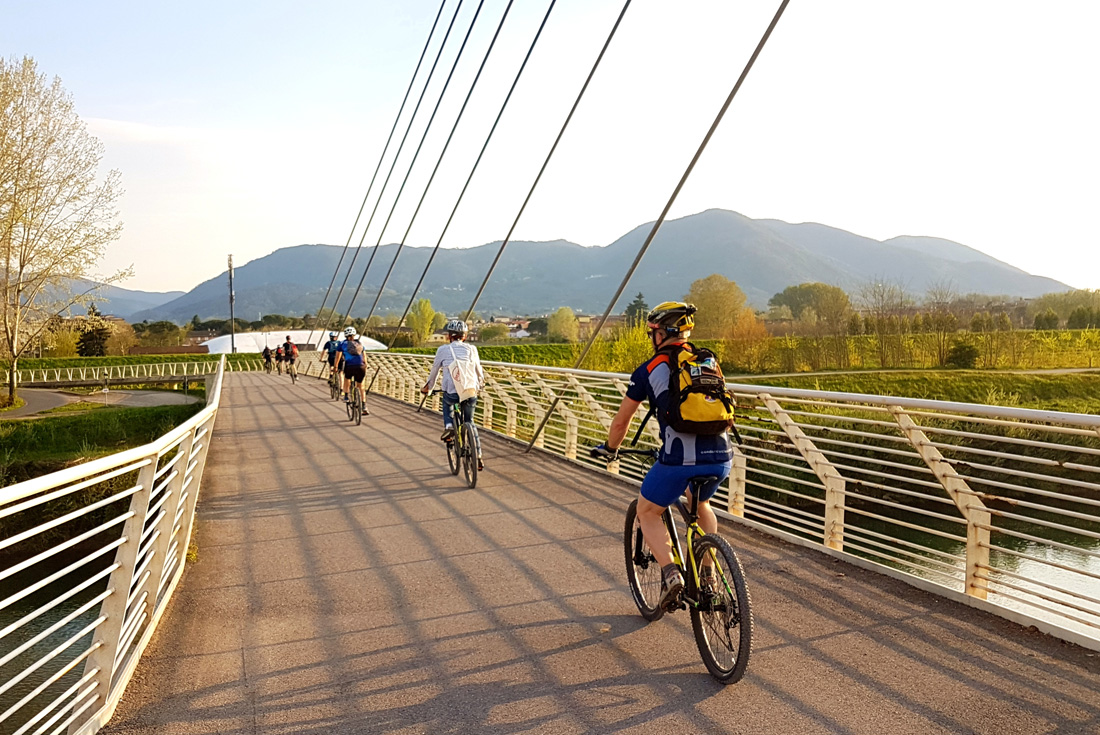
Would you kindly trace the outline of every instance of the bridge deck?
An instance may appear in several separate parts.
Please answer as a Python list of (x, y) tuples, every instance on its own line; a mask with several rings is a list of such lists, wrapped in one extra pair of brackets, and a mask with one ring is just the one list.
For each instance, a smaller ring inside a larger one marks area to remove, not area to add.
[(515, 444), (485, 434), (486, 471), (473, 491), (449, 474), (438, 438), (440, 419), (379, 398), (361, 427), (350, 426), (337, 405), (323, 400), (323, 384), (252, 373), (228, 375), (197, 522), (198, 561), (190, 568), (107, 733), (309, 733), (876, 733), (1100, 733), (1100, 656), (736, 525), (723, 530), (742, 555), (756, 610), (756, 645), (745, 680), (724, 688), (708, 677), (694, 647), (686, 612), (648, 625), (637, 615), (626, 587), (620, 538), (623, 512), (633, 489), (544, 455), (518, 457)]

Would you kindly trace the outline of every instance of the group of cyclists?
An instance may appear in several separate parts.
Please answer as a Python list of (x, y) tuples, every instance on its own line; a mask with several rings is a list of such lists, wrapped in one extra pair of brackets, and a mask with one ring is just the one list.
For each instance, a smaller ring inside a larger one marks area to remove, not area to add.
[(269, 374), (275, 366), (280, 376), (284, 371), (284, 366), (289, 371), (297, 362), (299, 355), (299, 351), (296, 345), (288, 334), (285, 342), (278, 345), (273, 352), (266, 344), (262, 353), (265, 369)]
[[(657, 460), (643, 480), (638, 499), (638, 518), (645, 540), (663, 569), (661, 605), (676, 598), (684, 586), (683, 575), (673, 560), (670, 539), (661, 516), (685, 491), (692, 477), (708, 476), (713, 479), (702, 490), (699, 500), (699, 524), (706, 533), (716, 533), (718, 523), (709, 501), (731, 470), (732, 448), (727, 432), (691, 434), (673, 429), (667, 418), (670, 401), (679, 400), (678, 386), (670, 384), (674, 376), (673, 355), (695, 350), (687, 341), (694, 326), (695, 306), (682, 302), (664, 302), (647, 314), (647, 328), (655, 354), (634, 370), (625, 395), (610, 425), (606, 442), (593, 449), (593, 455), (613, 460), (624, 439), (640, 404), (647, 401), (657, 417), (662, 441)], [(426, 396), (441, 375), (443, 399), (443, 443), (455, 440), (455, 422), (472, 422), (477, 396), (461, 401), (452, 373), (456, 362), (471, 366), (482, 388), (485, 376), (476, 346), (466, 343), (468, 328), (464, 320), (452, 319), (445, 326), (447, 343), (437, 349), (427, 380), (420, 390)], [(336, 332), (329, 332), (329, 338), (322, 348), (321, 361), (327, 361), (330, 372), (342, 375), (343, 400), (348, 401), (350, 389), (358, 390), (363, 401), (363, 414), (367, 416), (363, 383), (366, 371), (364, 349), (354, 327), (347, 327), (341, 340)], [(298, 352), (289, 339), (275, 351), (275, 359), (293, 363)], [(484, 468), (480, 442), (474, 432), (479, 471)]]

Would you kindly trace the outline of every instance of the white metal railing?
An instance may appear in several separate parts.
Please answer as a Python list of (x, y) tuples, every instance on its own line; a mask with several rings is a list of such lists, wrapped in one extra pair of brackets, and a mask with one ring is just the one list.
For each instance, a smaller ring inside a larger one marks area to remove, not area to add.
[(35, 733), (94, 733), (110, 718), (181, 576), (186, 560), (196, 501), (220, 399), (225, 358), (207, 378), (207, 405), (197, 415), (152, 443), (0, 489), (0, 731), (20, 735)]
[[(731, 478), (714, 502), (721, 514), (751, 526), (881, 572), (1094, 649), (1100, 649), (1100, 416), (946, 402), (730, 384), (738, 398), (738, 427), (745, 443), (737, 448)], [(528, 442), (554, 397), (562, 397), (535, 446), (602, 471), (604, 463), (590, 458), (587, 449), (601, 441), (627, 387), (628, 375), (486, 362), (487, 384), (478, 401), (476, 423), (518, 441)], [(394, 353), (369, 353), (368, 381), (379, 368), (372, 392), (416, 405), (432, 357)], [(626, 460), (610, 470), (639, 481), (646, 468)], [(658, 429), (652, 420), (639, 445), (655, 446)], [(439, 411), (438, 396), (427, 407)]]

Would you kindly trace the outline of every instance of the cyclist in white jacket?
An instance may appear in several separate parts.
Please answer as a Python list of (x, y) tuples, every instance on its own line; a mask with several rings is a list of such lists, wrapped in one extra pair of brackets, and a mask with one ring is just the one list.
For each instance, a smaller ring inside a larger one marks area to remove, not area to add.
[[(484, 386), (485, 375), (476, 347), (465, 342), (468, 329), (464, 321), (452, 318), (445, 326), (448, 342), (437, 349), (431, 370), (426, 383), (421, 389), (422, 394), (428, 394), (435, 383), (437, 375), (441, 374), (442, 378), (444, 431), (441, 437), (441, 441), (448, 442), (454, 440), (455, 428), (452, 418), (452, 408), (460, 404), (459, 392), (448, 369), (455, 361), (469, 361), (476, 373), (479, 390)], [(462, 422), (472, 422), (477, 396), (461, 401)], [(483, 469), (480, 442), (475, 428), (474, 435), (478, 461), (478, 470)]]

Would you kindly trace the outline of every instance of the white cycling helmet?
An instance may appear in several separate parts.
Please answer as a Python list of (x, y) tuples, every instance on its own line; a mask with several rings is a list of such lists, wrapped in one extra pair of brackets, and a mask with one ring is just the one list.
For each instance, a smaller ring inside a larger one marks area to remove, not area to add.
[(348, 326), (344, 331), (345, 336), (349, 337), (353, 337), (356, 335), (356, 331), (354, 327)]
[(452, 319), (446, 323), (444, 331), (455, 334), (465, 334), (468, 330), (467, 325), (464, 321), (457, 319)]

